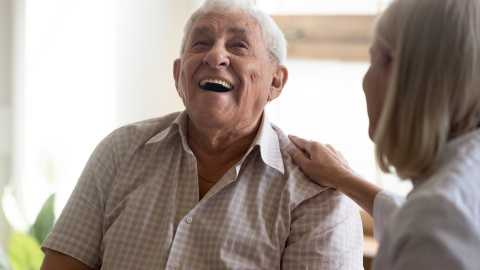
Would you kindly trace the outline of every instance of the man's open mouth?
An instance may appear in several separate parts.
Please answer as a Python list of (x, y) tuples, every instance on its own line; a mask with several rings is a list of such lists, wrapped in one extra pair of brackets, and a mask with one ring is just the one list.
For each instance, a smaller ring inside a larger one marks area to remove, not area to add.
[(232, 85), (224, 81), (216, 79), (205, 79), (207, 80), (202, 80), (199, 85), (202, 89), (209, 91), (218, 92), (222, 93), (227, 92), (233, 89)]

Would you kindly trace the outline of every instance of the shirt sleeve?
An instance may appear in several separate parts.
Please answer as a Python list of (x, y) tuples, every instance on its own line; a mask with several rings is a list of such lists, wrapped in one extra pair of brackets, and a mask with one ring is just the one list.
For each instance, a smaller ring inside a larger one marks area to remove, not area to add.
[(384, 189), (382, 190), (375, 196), (373, 208), (374, 232), (374, 237), (377, 242), (380, 243), (384, 229), (391, 214), (401, 207), (405, 203), (406, 199), (405, 197), (389, 191)]
[(363, 237), (361, 221), (358, 207), (355, 203), (335, 189), (329, 188), (298, 205), (292, 212), (291, 232), (287, 241), (282, 260), (282, 269), (363, 269)]
[(111, 146), (112, 145), (111, 138), (107, 137), (97, 147), (89, 159), (67, 203), (54, 227), (42, 246), (42, 250), (51, 249), (70, 256), (86, 264), (94, 269), (99, 269), (101, 264), (101, 245), (103, 237), (103, 222), (105, 201), (106, 195), (104, 191), (109, 189), (107, 187), (114, 177), (115, 165), (115, 152)]

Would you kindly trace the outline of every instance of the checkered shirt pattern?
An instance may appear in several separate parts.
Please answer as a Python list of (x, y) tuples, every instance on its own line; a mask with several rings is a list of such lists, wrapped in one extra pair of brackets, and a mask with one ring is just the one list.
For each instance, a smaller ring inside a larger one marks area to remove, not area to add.
[(90, 158), (70, 198), (54, 228), (42, 246), (43, 251), (47, 248), (61, 252), (77, 259), (95, 269), (268, 269), (362, 269), (362, 230), (358, 207), (349, 199), (336, 190), (321, 186), (308, 179), (293, 162), (288, 152), (293, 145), (285, 135), (264, 116), (261, 127), (252, 145), (242, 159), (224, 175), (220, 181), (199, 201), (196, 160), (187, 143), (187, 132), (188, 114), (184, 111), (122, 127), (113, 132), (99, 144)]

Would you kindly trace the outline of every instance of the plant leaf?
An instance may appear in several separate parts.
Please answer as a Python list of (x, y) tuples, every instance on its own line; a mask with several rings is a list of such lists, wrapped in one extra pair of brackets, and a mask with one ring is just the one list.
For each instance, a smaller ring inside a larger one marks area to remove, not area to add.
[(29, 235), (24, 234), (20, 233), (13, 233), (10, 239), (9, 246), (9, 259), (13, 270), (28, 270), (32, 269), (39, 270), (41, 266), (44, 256), (43, 252), (41, 250), (40, 245), (36, 239)]
[(54, 224), (54, 208), (55, 194), (52, 194), (46, 201), (43, 206), (37, 217), (35, 222), (30, 229), (29, 234), (37, 239), (38, 243), (43, 243), (48, 235), (52, 229)]

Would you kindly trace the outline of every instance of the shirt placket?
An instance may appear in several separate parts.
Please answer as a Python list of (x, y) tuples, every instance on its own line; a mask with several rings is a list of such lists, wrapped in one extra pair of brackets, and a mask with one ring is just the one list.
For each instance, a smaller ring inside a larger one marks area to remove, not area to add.
[[(208, 218), (197, 214), (207, 201), (211, 199), (216, 194), (221, 191), (224, 187), (235, 180), (237, 175), (235, 170), (238, 170), (234, 167), (227, 172), (218, 183), (217, 186), (212, 189), (192, 210), (185, 215), (179, 223), (174, 236), (167, 264), (167, 269), (171, 269), (175, 270), (182, 269), (186, 269), (187, 262), (190, 266), (201, 267), (194, 262), (202, 258), (197, 258), (192, 254), (199, 254), (194, 249), (191, 241), (194, 237), (195, 231), (201, 231), (202, 229), (196, 227), (201, 226), (209, 226)], [(189, 175), (197, 181), (196, 174), (197, 171), (195, 162), (190, 167), (190, 171)], [(200, 218), (202, 222), (198, 222)]]

